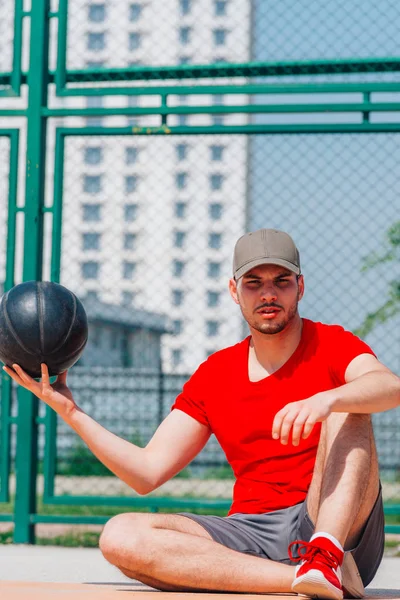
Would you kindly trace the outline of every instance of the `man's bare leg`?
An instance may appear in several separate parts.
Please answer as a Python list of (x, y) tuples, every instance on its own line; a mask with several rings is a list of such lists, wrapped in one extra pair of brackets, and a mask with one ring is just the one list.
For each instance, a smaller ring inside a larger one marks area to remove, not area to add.
[(379, 469), (370, 415), (337, 413), (332, 413), (328, 419), (323, 423), (320, 443), (313, 478), (307, 498), (307, 507), (311, 518), (315, 524), (315, 530), (330, 533), (347, 549), (354, 547), (357, 543), (374, 505), (379, 491)]
[[(233, 551), (213, 541), (207, 532), (197, 523), (179, 515), (126, 514), (115, 517), (108, 522), (101, 537), (100, 546), (105, 558), (127, 575), (155, 587), (168, 591), (232, 591), (254, 593), (286, 593), (290, 591), (294, 575), (293, 567)], [(323, 425), (314, 474), (307, 501), (309, 514), (316, 525), (316, 531), (328, 532), (349, 548), (356, 544), (376, 500), (379, 484), (377, 459), (369, 415), (352, 415), (333, 413)]]
[(275, 592), (290, 593), (294, 575), (294, 567), (259, 558), (234, 551), (212, 540), (207, 531), (197, 523), (181, 515), (157, 515), (130, 513), (112, 518), (105, 526), (100, 541), (100, 548), (105, 558), (128, 576), (165, 591), (217, 591), (259, 593)]

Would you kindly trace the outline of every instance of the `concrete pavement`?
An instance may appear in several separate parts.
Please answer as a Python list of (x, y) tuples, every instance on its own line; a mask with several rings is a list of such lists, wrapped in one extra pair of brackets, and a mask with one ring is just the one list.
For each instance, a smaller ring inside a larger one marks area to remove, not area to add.
[[(12, 545), (0, 545), (0, 580), (7, 581), (20, 581), (72, 583), (115, 583), (132, 582), (106, 561), (98, 549), (86, 548), (70, 548), (46, 546)], [(385, 557), (377, 574), (368, 589), (384, 589), (399, 590), (400, 598), (400, 558)]]

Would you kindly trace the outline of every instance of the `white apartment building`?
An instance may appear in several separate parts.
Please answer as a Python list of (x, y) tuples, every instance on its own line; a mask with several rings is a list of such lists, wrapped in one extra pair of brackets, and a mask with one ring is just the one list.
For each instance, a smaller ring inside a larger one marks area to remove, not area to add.
[[(117, 307), (122, 305), (167, 314), (171, 321), (171, 334), (163, 337), (163, 363), (165, 371), (191, 373), (211, 352), (241, 340), (243, 333), (242, 318), (228, 291), (234, 242), (245, 230), (248, 156), (246, 136), (209, 135), (195, 136), (85, 136), (67, 137), (65, 154), (62, 259), (61, 282), (83, 298), (88, 294)], [(71, 69), (101, 66), (204, 64), (218, 62), (244, 62), (250, 59), (250, 3), (245, 0), (94, 0), (69, 0), (67, 68)], [(52, 99), (53, 106), (154, 106), (160, 103), (160, 96), (83, 97)], [(57, 125), (118, 127), (160, 125), (159, 117), (120, 117), (57, 119)], [(170, 96), (169, 104), (241, 104), (248, 100), (240, 95), (222, 96)], [(246, 123), (247, 116), (169, 116), (168, 125), (227, 123)], [(52, 158), (49, 162), (48, 198), (52, 195)], [(49, 127), (49, 144), (53, 144), (54, 128)]]

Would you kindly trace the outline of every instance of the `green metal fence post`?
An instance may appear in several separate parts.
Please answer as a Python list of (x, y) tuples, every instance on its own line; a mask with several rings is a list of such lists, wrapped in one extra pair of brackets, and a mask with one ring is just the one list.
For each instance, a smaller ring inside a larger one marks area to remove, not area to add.
[[(15, 258), (16, 216), (18, 175), (19, 131), (15, 129), (9, 132), (10, 142), (10, 156), (9, 179), (7, 231), (6, 254), (6, 269), (4, 285), (4, 292), (8, 291), (14, 284)], [(1, 401), (2, 405), (1, 416), (0, 454), (1, 458), (0, 465), (0, 502), (10, 502), (9, 481), (11, 458), (11, 434), (10, 430), (11, 410), (11, 398), (12, 390), (11, 379), (3, 372), (1, 378)]]
[[(26, 170), (26, 188), (25, 211), (23, 280), (40, 280), (42, 275), (43, 239), (43, 217), (46, 139), (46, 118), (42, 113), (42, 109), (47, 106), (48, 80), (49, 18), (50, 0), (36, 0), (32, 3), (31, 14), (30, 62), (27, 78), (28, 88), (28, 111)], [(33, 395), (24, 389), (18, 388), (18, 421), (16, 459), (16, 489), (14, 543), (35, 543), (35, 532), (32, 516), (36, 511), (37, 453), (37, 425), (38, 401)]]

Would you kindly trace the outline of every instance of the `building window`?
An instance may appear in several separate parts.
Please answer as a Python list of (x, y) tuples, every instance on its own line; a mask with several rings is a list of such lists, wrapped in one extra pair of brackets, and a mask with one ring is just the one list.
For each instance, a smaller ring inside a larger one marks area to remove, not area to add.
[(211, 155), (211, 160), (214, 161), (222, 161), (223, 158), (224, 146), (220, 145), (213, 145), (210, 147)]
[(212, 95), (213, 105), (219, 106), (224, 104), (224, 95), (222, 94), (215, 94), (213, 96)]
[(213, 203), (209, 205), (209, 215), (212, 220), (220, 220), (222, 216), (222, 211), (223, 209), (222, 204), (218, 203)]
[(86, 147), (84, 150), (84, 162), (87, 164), (94, 165), (99, 164), (102, 162), (103, 158), (103, 152), (101, 147)]
[(104, 67), (104, 61), (86, 61), (86, 67), (89, 69), (100, 69)]
[(133, 303), (134, 297), (134, 293), (130, 291), (123, 291), (122, 294), (122, 305), (125, 306), (131, 306)]
[(125, 150), (125, 164), (129, 165), (137, 162), (138, 154), (138, 149), (135, 147), (126, 147)]
[(215, 16), (225, 16), (227, 13), (227, 1), (225, 0), (215, 0), (214, 5), (214, 12)]
[(172, 290), (172, 304), (175, 306), (181, 306), (183, 303), (184, 298), (184, 294), (183, 290)]
[(87, 49), (95, 51), (104, 50), (106, 46), (105, 32), (88, 32), (87, 35)]
[[(103, 108), (103, 98), (99, 96), (89, 96), (86, 100), (86, 104), (87, 108)], [(102, 116), (94, 116), (86, 118), (86, 124), (89, 126), (102, 126)]]
[(128, 47), (130, 51), (134, 51), (140, 48), (141, 42), (141, 34), (138, 32), (130, 32), (129, 35), (128, 43)]
[[(135, 108), (139, 106), (138, 97), (136, 96), (132, 95), (128, 97), (127, 102), (127, 106), (131, 108)], [(134, 126), (138, 124), (138, 117), (135, 115), (130, 115), (127, 119), (128, 125), (130, 126)]]
[(210, 261), (208, 262), (207, 273), (208, 277), (213, 278), (217, 278), (220, 276), (221, 270), (221, 264), (217, 262)]
[(134, 95), (130, 95), (127, 99), (127, 106), (130, 107), (137, 107), (139, 104), (139, 100), (138, 96)]
[(137, 188), (138, 179), (137, 176), (131, 175), (125, 177), (125, 193), (130, 194), (128, 193), (133, 193)]
[(187, 209), (187, 203), (182, 202), (178, 202), (176, 203), (175, 204), (175, 217), (180, 218), (184, 218), (186, 217)]
[(85, 250), (99, 250), (100, 248), (100, 243), (101, 235), (98, 233), (89, 232), (91, 233), (83, 233), (82, 236), (82, 249)]
[(187, 158), (188, 150), (188, 144), (179, 144), (175, 147), (176, 151), (177, 158), (179, 161), (184, 160)]
[(192, 6), (192, 0), (180, 0), (179, 7), (180, 5), (180, 15), (183, 16), (190, 14)]
[(96, 194), (100, 192), (101, 190), (101, 176), (99, 175), (84, 175), (83, 182), (83, 190), (85, 193)]
[(187, 26), (183, 27), (179, 27), (179, 42), (184, 45), (189, 44), (191, 40), (191, 38), (192, 28)]
[(212, 124), (216, 126), (222, 126), (224, 123), (224, 116), (222, 115), (212, 115)]
[(210, 320), (206, 322), (206, 333), (208, 337), (213, 337), (219, 334), (219, 327), (220, 323), (218, 321)]
[(183, 55), (178, 58), (178, 64), (180, 65), (191, 64), (192, 62), (192, 57), (187, 55)]
[(177, 231), (175, 232), (174, 233), (174, 247), (181, 248), (183, 248), (185, 243), (186, 237), (186, 233), (181, 231)]
[(88, 6), (88, 21), (99, 23), (100, 22), (104, 22), (106, 17), (106, 9), (105, 4), (101, 4), (99, 3), (97, 4), (92, 4)]
[(216, 307), (219, 305), (220, 299), (220, 294), (219, 292), (211, 291), (207, 291), (207, 306), (210, 307)]
[(136, 267), (136, 263), (128, 261), (124, 261), (123, 264), (123, 279), (127, 280), (131, 280), (133, 277), (135, 273)]
[(110, 331), (109, 333), (110, 347), (112, 350), (116, 350), (118, 347), (118, 341), (120, 337), (119, 331), (114, 329), (115, 330)]
[(213, 31), (214, 45), (217, 46), (225, 45), (227, 36), (227, 31), (226, 29), (218, 28)]
[(177, 122), (178, 126), (186, 126), (188, 121), (188, 116), (184, 114), (181, 114), (177, 115)]
[(222, 188), (223, 180), (223, 175), (219, 174), (211, 174), (209, 178), (210, 188), (213, 190), (219, 190)]
[(174, 319), (172, 323), (173, 329), (173, 334), (176, 335), (180, 335), (183, 331), (183, 321), (179, 319), (175, 320)]
[(208, 245), (209, 247), (215, 249), (220, 249), (222, 244), (222, 235), (219, 233), (211, 233), (209, 234)]
[(124, 244), (123, 246), (124, 250), (134, 250), (136, 249), (137, 235), (133, 233), (125, 233), (124, 236)]
[(185, 262), (178, 260), (174, 260), (172, 264), (172, 268), (173, 276), (177, 277), (181, 277), (183, 275), (185, 267)]
[(81, 273), (83, 278), (86, 279), (98, 279), (99, 271), (99, 263), (94, 261), (86, 261), (88, 262), (83, 262), (81, 265)]
[(98, 291), (94, 290), (88, 290), (86, 293), (85, 300), (88, 301), (98, 301), (99, 299)]
[(103, 106), (103, 97), (99, 96), (88, 96), (86, 100), (86, 106), (89, 108), (102, 108)]
[[(211, 115), (211, 120), (213, 125), (220, 126), (224, 124), (224, 115), (220, 114), (213, 114), (215, 115)], [(224, 103), (224, 95), (220, 94), (216, 94), (212, 96), (213, 104), (213, 105), (218, 106), (222, 106)]]
[(84, 204), (82, 205), (83, 213), (83, 218), (82, 216), (83, 221), (88, 222), (99, 222), (101, 219), (101, 205), (99, 204)]
[(132, 22), (136, 22), (140, 19), (142, 11), (142, 5), (138, 3), (131, 3), (129, 7), (129, 21)]
[(182, 350), (180, 349), (173, 349), (171, 354), (172, 362), (173, 366), (175, 367), (181, 364), (182, 362)]
[(124, 208), (124, 218), (126, 222), (132, 222), (136, 220), (138, 215), (138, 205), (136, 204), (126, 204)]
[(181, 172), (176, 174), (175, 179), (176, 186), (178, 189), (182, 189), (186, 188), (188, 180), (188, 174), (184, 172)]

